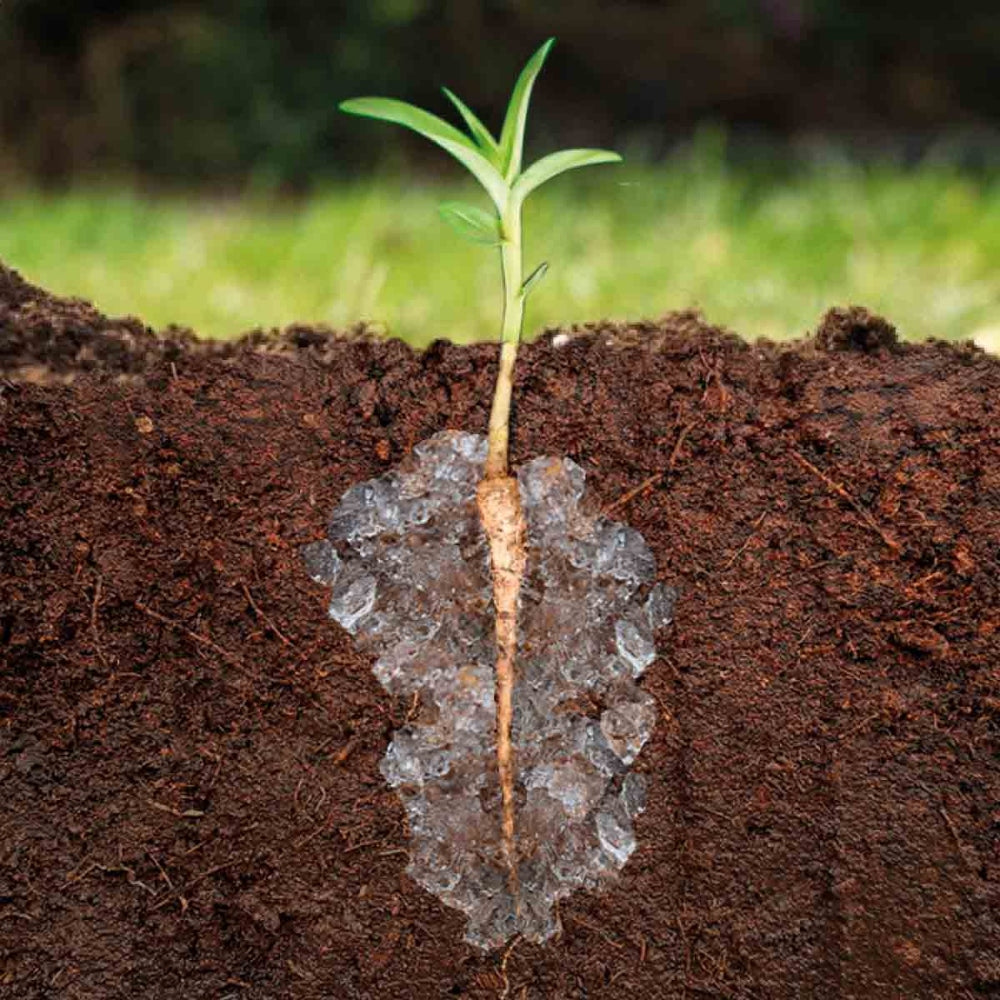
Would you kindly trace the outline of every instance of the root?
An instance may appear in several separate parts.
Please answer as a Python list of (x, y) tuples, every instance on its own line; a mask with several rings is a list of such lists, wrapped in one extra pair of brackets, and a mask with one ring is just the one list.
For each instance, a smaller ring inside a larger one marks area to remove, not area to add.
[(513, 706), (513, 690), (516, 666), (518, 597), (526, 566), (526, 528), (521, 508), (517, 480), (509, 476), (487, 477), (478, 485), (477, 498), (481, 521), (490, 546), (496, 625), (496, 745), (502, 803), (502, 844), (508, 867), (511, 891), (516, 901), (519, 897), (516, 849), (513, 752), (511, 735)]

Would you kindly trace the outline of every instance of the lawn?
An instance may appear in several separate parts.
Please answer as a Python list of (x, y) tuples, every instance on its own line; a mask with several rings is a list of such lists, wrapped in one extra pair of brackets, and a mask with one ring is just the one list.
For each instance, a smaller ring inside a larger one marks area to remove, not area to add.
[[(600, 167), (563, 178), (535, 194), (526, 207), (526, 267), (547, 258), (553, 267), (528, 304), (527, 330), (600, 318), (634, 319), (692, 306), (748, 337), (789, 338), (807, 332), (829, 305), (858, 302), (889, 316), (908, 339), (973, 337), (1000, 350), (1000, 179), (971, 175), (938, 163), (907, 169), (885, 164), (862, 166), (838, 160), (776, 173), (726, 165), (721, 157), (701, 151), (652, 167)], [(0, 204), (0, 258), (54, 292), (85, 296), (108, 313), (135, 313), (157, 327), (176, 322), (215, 338), (296, 321), (344, 326), (363, 319), (419, 345), (441, 336), (460, 342), (496, 336), (500, 270), (493, 250), (463, 243), (436, 216), (441, 199), (480, 197), (460, 180), (459, 169), (442, 160), (440, 179), (379, 176), (327, 188), (302, 201), (140, 195), (127, 190), (90, 188), (57, 193), (9, 192)]]

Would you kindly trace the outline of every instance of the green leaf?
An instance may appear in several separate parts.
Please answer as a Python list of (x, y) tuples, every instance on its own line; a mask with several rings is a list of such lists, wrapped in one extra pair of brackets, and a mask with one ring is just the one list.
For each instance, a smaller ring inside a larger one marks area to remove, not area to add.
[(533, 164), (517, 179), (512, 188), (512, 196), (522, 201), (534, 190), (542, 184), (558, 175), (575, 168), (606, 163), (620, 162), (622, 157), (613, 151), (596, 149), (572, 149), (557, 152), (544, 157)]
[(462, 237), (476, 243), (495, 246), (503, 242), (500, 220), (493, 214), (475, 206), (460, 202), (447, 202), (439, 205), (439, 212), (444, 220)]
[(480, 151), (471, 140), (453, 126), (437, 116), (406, 102), (387, 98), (363, 97), (344, 101), (339, 106), (343, 112), (399, 124), (409, 128), (442, 147), (466, 167), (487, 191), (499, 211), (503, 212), (508, 196), (508, 187), (498, 170)]
[(500, 167), (508, 183), (513, 183), (521, 169), (526, 119), (533, 85), (555, 40), (551, 37), (533, 55), (521, 73), (514, 87), (503, 125), (499, 145), (501, 159)]
[(543, 262), (536, 268), (532, 272), (525, 280), (522, 285), (521, 292), (522, 297), (527, 298), (529, 293), (541, 280), (545, 276), (549, 269), (549, 262)]
[(496, 140), (475, 113), (456, 95), (446, 87), (442, 87), (442, 91), (459, 111), (475, 141), (495, 166), (499, 166), (499, 147)]

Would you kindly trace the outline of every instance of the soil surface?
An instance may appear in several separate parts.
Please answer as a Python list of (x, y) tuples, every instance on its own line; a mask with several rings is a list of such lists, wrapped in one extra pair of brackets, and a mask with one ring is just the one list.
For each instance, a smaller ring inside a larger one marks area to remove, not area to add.
[(377, 769), (390, 735), (410, 709), (386, 696), (344, 632), (325, 616), (326, 591), (308, 580), (299, 557), (350, 484), (381, 474), (438, 429), (485, 429), (497, 349), (436, 344), (420, 355), (402, 344), (301, 329), (218, 347), (102, 316), (83, 302), (54, 299), (0, 269), (0, 788), (0, 998), (506, 998), (975, 998), (1000, 994), (1000, 362), (971, 347), (898, 345), (890, 324), (859, 309), (831, 311), (816, 336), (795, 346), (748, 345), (686, 313), (652, 324), (551, 332), (524, 350), (517, 381), (513, 459), (566, 454), (587, 469), (589, 494), (650, 541), (663, 580), (681, 589), (669, 644), (642, 682), (662, 708), (657, 732), (634, 766), (649, 779), (648, 809), (636, 822), (639, 846), (614, 888), (564, 902), (560, 940), (485, 956), (462, 943), (463, 920), (408, 879), (405, 813)]

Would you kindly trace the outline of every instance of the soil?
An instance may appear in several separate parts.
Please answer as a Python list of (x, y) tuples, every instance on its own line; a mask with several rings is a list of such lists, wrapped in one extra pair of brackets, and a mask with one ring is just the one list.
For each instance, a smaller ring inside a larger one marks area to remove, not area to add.
[(890, 324), (859, 309), (832, 311), (815, 336), (795, 345), (748, 344), (685, 313), (655, 323), (549, 332), (523, 351), (515, 392), (514, 463), (545, 453), (568, 455), (587, 469), (589, 492), (650, 541), (663, 579), (681, 590), (669, 643), (642, 683), (662, 707), (657, 732), (634, 766), (649, 778), (648, 809), (636, 822), (639, 846), (614, 888), (564, 902), (560, 940), (485, 956), (462, 943), (462, 919), (408, 879), (405, 814), (377, 769), (391, 732), (406, 718), (325, 611), (326, 592), (306, 578), (298, 548), (322, 536), (326, 517), (348, 485), (384, 472), (421, 440), (444, 428), (485, 429), (497, 350), (439, 343), (419, 354), (400, 343), (302, 328), (217, 347), (175, 330), (160, 338), (135, 320), (109, 320), (84, 303), (57, 299), (0, 270), (0, 749), (0, 998), (502, 998), (969, 998), (1000, 994), (1000, 362), (969, 346), (898, 344)]

